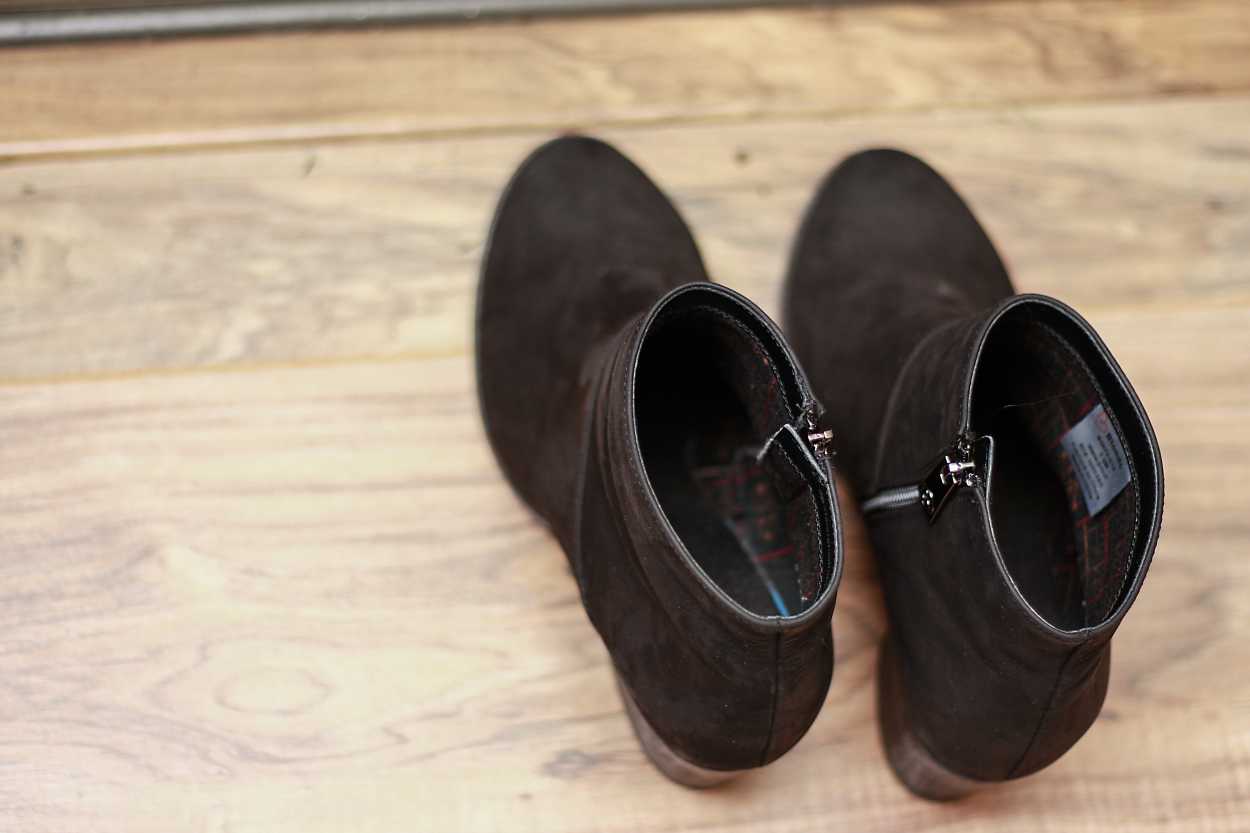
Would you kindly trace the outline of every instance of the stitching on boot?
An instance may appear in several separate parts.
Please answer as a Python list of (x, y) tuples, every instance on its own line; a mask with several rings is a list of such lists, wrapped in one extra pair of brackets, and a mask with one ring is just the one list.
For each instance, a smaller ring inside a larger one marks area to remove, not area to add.
[(769, 722), (761, 755), (759, 767), (765, 766), (768, 762), (768, 758), (773, 743), (779, 702), (780, 678), (781, 674), (780, 651), (781, 632), (774, 634), (773, 643), (773, 672), (770, 676), (771, 680), (770, 693), (770, 710)]
[[(917, 343), (900, 368), (890, 392), (879, 426), (878, 439), (872, 478), (868, 491), (869, 495), (880, 488), (881, 470), (885, 457), (885, 450), (888, 444), (887, 440), (888, 430), (898, 406), (905, 377), (921, 354), (921, 348), (941, 333), (962, 322), (955, 320), (936, 327)], [(944, 437), (937, 442), (945, 442)]]
[(1042, 731), (1054, 709), (1055, 701), (1058, 695), (1067, 667), (1082, 646), (1078, 645), (1069, 652), (1061, 664), (1048, 698), (1034, 731), (1021, 756), (1009, 770), (1006, 777), (1010, 779), (1015, 777), (1026, 761), (1042, 735)]

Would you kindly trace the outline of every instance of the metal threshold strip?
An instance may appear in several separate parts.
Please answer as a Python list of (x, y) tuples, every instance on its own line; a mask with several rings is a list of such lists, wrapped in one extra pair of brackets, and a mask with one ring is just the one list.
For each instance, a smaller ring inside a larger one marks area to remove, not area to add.
[(0, 14), (0, 46), (67, 41), (225, 33), (259, 30), (361, 26), (420, 21), (439, 22), (471, 20), (481, 17), (522, 16), (600, 12), (793, 4), (793, 0), (277, 0), (246, 2), (221, 2), (118, 8), (47, 10)]

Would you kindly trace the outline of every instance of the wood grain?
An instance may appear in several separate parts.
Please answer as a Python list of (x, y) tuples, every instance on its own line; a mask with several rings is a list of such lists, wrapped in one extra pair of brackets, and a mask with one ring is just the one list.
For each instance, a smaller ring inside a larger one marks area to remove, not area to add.
[(0, 157), (261, 141), (302, 141), (387, 134), (407, 135), (526, 128), (558, 129), (631, 123), (824, 114), (1202, 92), (1246, 91), (1250, 86), (1250, 18), (1243, 0), (1134, 0), (983, 0), (961, 3), (851, 4), (825, 8), (747, 10), (436, 26), (393, 30), (258, 35), (253, 37), (41, 47), (0, 52), (0, 90), (4, 91), (4, 117), (0, 122)]
[[(247, 363), (295, 362), (370, 356), (442, 355), (467, 351), (477, 266), (494, 203), (510, 171), (545, 134), (245, 150), (53, 162), (0, 170), (0, 378), (30, 378)], [(931, 115), (887, 115), (830, 122), (773, 120), (743, 125), (621, 129), (606, 133), (669, 190), (691, 223), (715, 278), (748, 293), (773, 312), (790, 239), (815, 185), (838, 157), (867, 145), (896, 144), (918, 151), (954, 179), (979, 211), (1013, 267), (1020, 288), (1052, 293), (1084, 308), (1244, 302), (1250, 291), (1250, 97), (1039, 107)]]
[[(972, 2), (682, 14), (0, 51), (0, 325), (0, 830), (141, 833), (565, 831), (969, 831), (973, 833), (1244, 833), (1250, 814), (1250, 521), (1250, 51), (1244, 2)], [(838, 665), (826, 706), (807, 738), (777, 764), (717, 791), (694, 793), (667, 784), (642, 758), (558, 547), (499, 477), (478, 424), (470, 357), (472, 295), (486, 227), (503, 181), (532, 145), (567, 126), (598, 126), (669, 190), (697, 233), (712, 273), (775, 311), (790, 236), (818, 178), (838, 157), (866, 145), (902, 145), (928, 157), (966, 193), (1009, 259), (1020, 288), (1059, 294), (1089, 316), (1136, 384), (1160, 435), (1168, 478), (1163, 536), (1147, 586), (1116, 639), (1108, 704), (1086, 739), (1045, 772), (950, 807), (913, 800), (890, 777), (877, 741), (872, 682), (883, 614), (863, 530), (851, 513), (847, 574), (835, 616)]]
[[(779, 763), (722, 791), (691, 793), (664, 782), (643, 760), (614, 694), (606, 660), (554, 542), (515, 500), (495, 469), (479, 431), (468, 357), (29, 385), (0, 389), (4, 572), (0, 601), (6, 638), (0, 658), (0, 815), (6, 829), (154, 831), (385, 830), (681, 831), (690, 829), (869, 830), (1235, 830), (1250, 812), (1250, 679), (1242, 673), (1250, 623), (1244, 501), (1250, 452), (1250, 393), (1244, 384), (1250, 314), (1237, 312), (1098, 316), (1096, 322), (1140, 385), (1164, 442), (1170, 477), (1166, 531), (1148, 587), (1117, 639), (1108, 707), (1088, 737), (1060, 762), (1038, 776), (950, 808), (907, 798), (887, 772), (876, 739), (871, 683), (882, 616), (868, 553), (857, 528), (835, 622), (839, 665), (826, 707), (808, 738)], [(1241, 367), (1194, 360), (1177, 345), (1237, 357)]]

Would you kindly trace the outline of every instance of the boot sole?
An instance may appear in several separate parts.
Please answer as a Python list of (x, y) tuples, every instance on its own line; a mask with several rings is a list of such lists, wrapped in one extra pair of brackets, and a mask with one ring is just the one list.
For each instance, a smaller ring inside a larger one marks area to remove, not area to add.
[(968, 778), (952, 771), (933, 758), (915, 734), (906, 716), (899, 662), (888, 635), (883, 641), (879, 656), (878, 679), (878, 714), (883, 744), (887, 759), (896, 777), (913, 794), (932, 801), (952, 801), (966, 796), (989, 785), (989, 783)]
[(671, 749), (659, 736), (643, 716), (623, 682), (617, 677), (617, 686), (632, 727), (647, 757), (658, 770), (672, 781), (686, 787), (697, 789), (709, 788), (726, 782), (741, 774), (746, 770), (713, 770), (700, 767), (687, 761)]

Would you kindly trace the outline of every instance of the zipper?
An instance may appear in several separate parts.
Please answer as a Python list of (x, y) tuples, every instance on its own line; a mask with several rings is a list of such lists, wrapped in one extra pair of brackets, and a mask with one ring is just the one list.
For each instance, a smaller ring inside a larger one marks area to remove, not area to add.
[(861, 512), (866, 515), (882, 511), (886, 511), (914, 504), (919, 502), (920, 488), (917, 484), (886, 489), (879, 492), (861, 504)]
[(811, 448), (814, 455), (818, 460), (825, 460), (832, 456), (831, 446), (833, 438), (833, 434), (832, 430), (825, 430), (823, 431), (809, 431), (806, 435), (808, 444)]
[(830, 430), (819, 430), (818, 421), (823, 409), (816, 399), (808, 399), (801, 406), (799, 415), (792, 422), (783, 425), (767, 439), (755, 454), (756, 462), (762, 461), (773, 443), (782, 432), (789, 429), (797, 439), (804, 441), (818, 462), (828, 460), (835, 452), (831, 449), (834, 433)]
[(927, 474), (919, 483), (884, 489), (863, 502), (860, 509), (864, 515), (893, 510), (917, 504), (923, 508), (930, 523), (934, 522), (952, 495), (961, 488), (979, 488), (984, 482), (989, 438), (967, 432), (959, 434), (942, 453)]
[(821, 461), (829, 459), (833, 453), (832, 448), (833, 434), (832, 430), (819, 430), (818, 421), (823, 408), (817, 400), (810, 399), (802, 405), (800, 420), (804, 423), (805, 429), (803, 434), (816, 459)]

